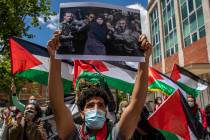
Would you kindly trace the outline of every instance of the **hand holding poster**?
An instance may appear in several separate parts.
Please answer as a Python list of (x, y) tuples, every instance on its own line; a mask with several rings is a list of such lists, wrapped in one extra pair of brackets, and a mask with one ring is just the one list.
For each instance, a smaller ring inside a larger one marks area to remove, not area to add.
[(61, 34), (59, 38), (61, 46), (59, 48), (56, 54), (56, 59), (69, 59), (92, 60), (100, 60), (123, 61), (144, 61), (144, 57), (143, 52), (140, 48), (138, 40), (141, 34), (140, 15), (140, 11), (112, 5), (99, 3), (87, 2), (75, 2), (71, 3), (60, 3), (60, 24)]

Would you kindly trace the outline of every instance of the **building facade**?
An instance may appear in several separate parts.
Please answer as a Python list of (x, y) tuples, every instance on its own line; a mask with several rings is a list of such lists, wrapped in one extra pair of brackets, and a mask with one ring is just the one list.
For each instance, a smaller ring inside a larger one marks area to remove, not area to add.
[[(192, 72), (202, 78), (210, 82), (210, 0), (149, 0), (147, 9), (148, 11), (149, 27), (149, 31), (150, 40), (153, 46), (152, 60), (151, 61), (153, 67), (162, 72), (166, 74), (170, 75), (174, 64), (177, 64)], [(210, 92), (209, 88), (201, 94), (197, 99), (200, 105), (204, 107), (208, 104), (210, 104)]]

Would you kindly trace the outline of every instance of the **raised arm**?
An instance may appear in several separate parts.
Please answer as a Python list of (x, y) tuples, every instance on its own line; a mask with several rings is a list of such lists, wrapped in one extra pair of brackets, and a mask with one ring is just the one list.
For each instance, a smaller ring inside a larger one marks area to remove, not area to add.
[(51, 39), (48, 43), (48, 51), (50, 55), (50, 69), (48, 82), (48, 86), (49, 96), (52, 107), (53, 112), (54, 112), (56, 124), (59, 136), (62, 140), (66, 139), (71, 133), (73, 130), (74, 126), (72, 117), (71, 113), (65, 105), (64, 102), (64, 92), (61, 77), (61, 61), (54, 58), (55, 52), (55, 51), (59, 45), (58, 37), (60, 33), (56, 32), (55, 31), (53, 39)]
[(131, 138), (135, 130), (140, 119), (140, 114), (144, 105), (146, 97), (146, 93), (148, 85), (148, 72), (149, 58), (151, 54), (151, 46), (148, 42), (146, 38), (146, 36), (142, 35), (140, 38), (140, 42), (141, 46), (145, 51), (145, 62), (143, 62), (139, 63), (136, 79), (130, 103), (123, 113), (121, 117), (118, 126), (119, 124), (119, 132), (123, 139), (127, 139)]

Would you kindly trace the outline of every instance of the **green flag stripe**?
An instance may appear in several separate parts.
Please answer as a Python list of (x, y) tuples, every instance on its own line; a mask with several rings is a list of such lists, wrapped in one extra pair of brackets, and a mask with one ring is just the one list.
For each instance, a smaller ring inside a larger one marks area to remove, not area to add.
[(133, 89), (134, 85), (133, 83), (128, 83), (128, 82), (117, 79), (104, 75), (102, 75), (106, 78), (105, 79), (107, 82), (109, 86), (124, 92), (124, 93), (128, 93), (132, 94)]
[(149, 85), (148, 89), (155, 89), (160, 90), (166, 94), (167, 95), (171, 95), (175, 90), (176, 89), (163, 82), (158, 80), (157, 80), (155, 81), (151, 84)]
[(179, 140), (179, 138), (174, 134), (170, 132), (162, 130), (159, 130), (161, 134), (165, 137), (166, 140)]
[(200, 91), (192, 88), (185, 84), (181, 82), (177, 82), (178, 85), (189, 95), (194, 96), (192, 97), (197, 97), (199, 95)]
[[(102, 74), (109, 87), (111, 87), (119, 90), (124, 92), (125, 93), (130, 93), (131, 95), (133, 88), (134, 84), (133, 83), (129, 83), (125, 81), (118, 79), (108, 76)], [(91, 80), (93, 84), (95, 82), (100, 79), (96, 78), (99, 76), (97, 75), (99, 74), (90, 72), (84, 71), (78, 76), (81, 78), (82, 78), (82, 77), (90, 80), (90, 82)], [(77, 81), (78, 83), (78, 79), (77, 77)]]
[[(29, 80), (37, 82), (41, 84), (46, 85), (48, 84), (48, 72), (38, 70), (32, 69), (28, 69), (30, 70), (27, 70), (23, 72), (17, 74), (15, 75), (21, 78), (24, 78)], [(67, 79), (63, 79), (64, 90), (64, 94), (65, 94), (69, 93), (72, 89), (72, 81), (66, 80)], [(37, 76), (38, 75), (40, 76)]]

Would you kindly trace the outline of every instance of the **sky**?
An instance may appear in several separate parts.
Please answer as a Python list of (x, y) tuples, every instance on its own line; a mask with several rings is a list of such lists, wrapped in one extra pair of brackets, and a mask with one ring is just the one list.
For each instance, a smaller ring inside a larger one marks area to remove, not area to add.
[[(147, 21), (147, 13), (145, 9), (146, 9), (147, 4), (147, 0), (51, 0), (51, 10), (55, 11), (57, 14), (59, 10), (59, 5), (60, 3), (73, 2), (98, 2), (111, 4), (116, 5), (125, 6), (129, 8), (137, 9), (141, 11), (142, 32), (146, 34), (148, 33), (147, 28), (144, 28), (144, 26), (148, 25), (146, 21)], [(36, 36), (35, 37), (31, 39), (25, 39), (35, 43), (44, 46), (46, 46), (48, 41), (52, 36), (53, 32), (58, 28), (58, 16), (56, 15), (57, 16), (52, 16), (50, 20), (48, 22), (44, 22), (43, 17), (39, 17), (39, 21), (41, 26), (40, 30), (39, 28), (31, 28), (29, 31), (29, 33), (31, 33)]]

